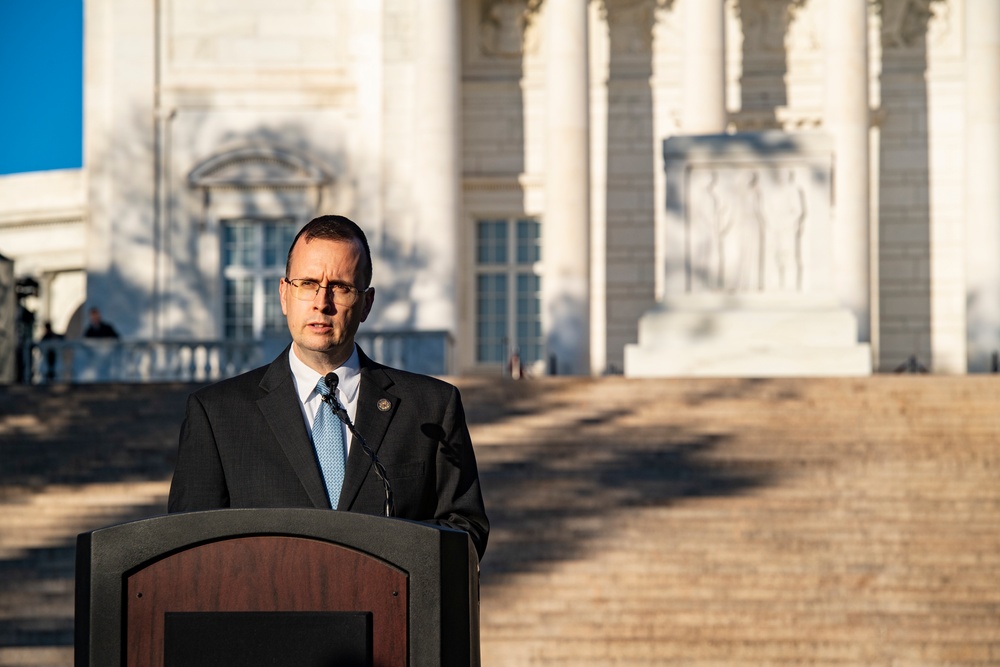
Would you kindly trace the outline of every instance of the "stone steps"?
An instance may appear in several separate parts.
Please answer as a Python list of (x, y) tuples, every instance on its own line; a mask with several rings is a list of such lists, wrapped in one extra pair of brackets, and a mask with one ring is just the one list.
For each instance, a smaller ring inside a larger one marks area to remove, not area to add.
[[(875, 378), (866, 380), (696, 381), (585, 381), (558, 389), (564, 396), (520, 396), (515, 401), (557, 406), (544, 415), (529, 412), (475, 437), (482, 461), (501, 461), (530, 486), (492, 503), (506, 509), (494, 517), (499, 536), (528, 551), (522, 569), (495, 564), (495, 541), (484, 562), (483, 653), (487, 665), (721, 665), (1000, 664), (1000, 510), (1000, 420), (994, 415), (999, 385), (994, 378)], [(562, 559), (532, 560), (547, 550), (531, 540), (557, 546)], [(561, 541), (582, 542), (584, 546), (568, 551)], [(518, 444), (505, 444), (503, 438), (525, 436)], [(492, 469), (483, 479), (489, 497)], [(544, 450), (545, 460), (525, 463)]]

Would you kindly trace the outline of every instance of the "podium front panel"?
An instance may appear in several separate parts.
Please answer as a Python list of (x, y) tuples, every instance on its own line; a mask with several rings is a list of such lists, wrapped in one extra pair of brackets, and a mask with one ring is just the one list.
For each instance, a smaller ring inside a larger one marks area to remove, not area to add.
[(126, 643), (127, 649), (126, 667), (164, 667), (164, 617), (169, 612), (370, 612), (372, 616), (373, 655), (375, 666), (404, 667), (407, 663), (407, 629), (408, 585), (406, 573), (366, 554), (330, 543), (306, 538), (278, 536), (257, 536), (207, 543), (174, 554), (150, 564), (127, 577)]

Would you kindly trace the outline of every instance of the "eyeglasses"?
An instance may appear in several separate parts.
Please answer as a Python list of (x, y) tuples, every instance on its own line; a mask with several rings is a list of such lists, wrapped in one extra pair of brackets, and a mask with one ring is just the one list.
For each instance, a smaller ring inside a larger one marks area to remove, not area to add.
[(332, 296), (334, 303), (339, 306), (349, 307), (355, 304), (360, 294), (369, 290), (360, 290), (355, 287), (341, 283), (330, 283), (325, 286), (314, 280), (306, 279), (291, 279), (283, 278), (284, 282), (290, 286), (290, 292), (296, 299), (304, 301), (311, 301), (323, 290)]

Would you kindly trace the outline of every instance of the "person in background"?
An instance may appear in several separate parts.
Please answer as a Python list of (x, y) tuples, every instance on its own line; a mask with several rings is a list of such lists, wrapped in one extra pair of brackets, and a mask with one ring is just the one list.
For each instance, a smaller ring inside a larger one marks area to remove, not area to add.
[[(57, 354), (56, 349), (49, 348), (46, 352), (46, 356), (45, 377), (50, 381), (54, 380), (56, 376), (56, 370)], [(54, 332), (51, 322), (45, 321), (43, 327), (43, 334), (40, 339), (42, 341), (52, 341), (65, 339), (63, 335)]]
[(112, 325), (104, 321), (98, 308), (93, 306), (89, 311), (89, 322), (83, 333), (85, 338), (111, 338), (118, 339), (119, 335)]
[(47, 321), (43, 323), (43, 334), (39, 340), (45, 341), (50, 340), (60, 340), (64, 338), (64, 336), (60, 334), (55, 333), (52, 327), (51, 322)]

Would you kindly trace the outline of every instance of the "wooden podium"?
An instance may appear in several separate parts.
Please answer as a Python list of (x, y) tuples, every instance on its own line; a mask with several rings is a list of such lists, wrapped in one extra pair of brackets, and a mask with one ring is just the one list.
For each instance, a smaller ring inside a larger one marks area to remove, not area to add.
[(77, 547), (75, 667), (187, 667), (241, 665), (294, 665), (300, 667), (406, 667), (479, 665), (478, 560), (470, 539), (464, 532), (410, 521), (315, 509), (234, 509), (161, 516), (80, 534)]

